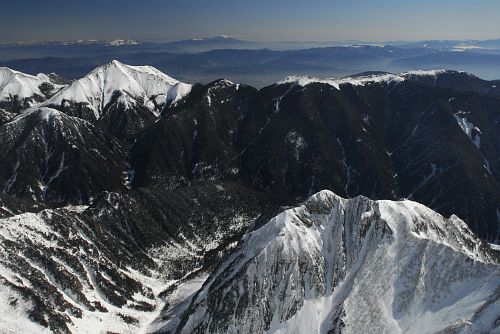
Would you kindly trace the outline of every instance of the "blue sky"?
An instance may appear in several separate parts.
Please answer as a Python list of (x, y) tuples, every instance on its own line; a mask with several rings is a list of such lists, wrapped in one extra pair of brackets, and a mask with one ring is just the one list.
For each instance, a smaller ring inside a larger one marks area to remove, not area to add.
[(500, 0), (421, 0), (417, 1), (397, 0), (280, 0), (255, 0), (251, 1), (225, 0), (68, 0), (0, 0), (0, 41), (38, 40), (111, 39), (117, 38), (158, 39), (169, 40), (220, 35), (227, 35), (237, 38), (268, 41), (291, 40), (311, 41), (346, 40), (384, 41), (391, 40), (494, 38), (500, 37)]

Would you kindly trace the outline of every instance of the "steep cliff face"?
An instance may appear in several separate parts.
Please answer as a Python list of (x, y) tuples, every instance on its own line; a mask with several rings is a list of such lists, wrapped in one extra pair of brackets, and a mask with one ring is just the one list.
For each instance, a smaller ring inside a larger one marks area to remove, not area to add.
[(229, 256), (193, 297), (189, 306), (178, 321), (169, 321), (159, 332), (206, 333), (268, 332), (287, 333), (375, 333), (386, 332), (397, 333), (453, 331), (488, 332), (498, 329), (498, 285), (500, 281), (498, 261), (499, 254), (474, 236), (463, 221), (454, 216), (448, 219), (421, 205), (408, 201), (371, 201), (363, 197), (345, 200), (328, 191), (323, 191), (314, 195), (301, 206), (285, 211), (257, 230), (247, 235), (234, 253)]

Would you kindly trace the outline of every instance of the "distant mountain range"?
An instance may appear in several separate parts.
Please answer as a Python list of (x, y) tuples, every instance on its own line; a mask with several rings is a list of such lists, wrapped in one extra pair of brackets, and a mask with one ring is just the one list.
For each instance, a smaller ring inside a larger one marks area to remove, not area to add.
[(465, 50), (482, 52), (489, 51), (498, 51), (500, 48), (500, 39), (489, 39), (487, 40), (430, 40), (414, 42), (403, 41), (397, 42), (391, 42), (385, 43), (388, 45), (409, 47), (412, 48), (418, 48), (422, 47), (434, 49), (442, 51), (465, 51)]
[(174, 47), (184, 51), (206, 51), (221, 48), (267, 48), (277, 50), (288, 50), (321, 47), (360, 45), (397, 46), (411, 48), (419, 48), (424, 47), (442, 51), (454, 49), (458, 51), (466, 49), (473, 50), (492, 50), (500, 48), (500, 39), (476, 40), (436, 40), (371, 42), (354, 40), (340, 41), (257, 41), (237, 39), (228, 36), (222, 35), (218, 36), (169, 41), (158, 41), (146, 40), (144, 41), (133, 39), (97, 40), (50, 41), (12, 42), (0, 43), (0, 47), (4, 48), (9, 47), (52, 46), (92, 45), (123, 46), (156, 44), (166, 47)]
[(317, 42), (305, 43), (295, 42), (267, 43), (239, 40), (224, 36), (210, 38), (183, 40), (164, 43), (141, 42), (133, 40), (58, 42), (46, 42), (22, 44), (0, 44), (0, 65), (35, 75), (40, 72), (57, 74), (68, 79), (80, 78), (101, 64), (117, 59), (125, 63), (139, 65), (147, 64), (169, 73), (188, 83), (207, 83), (220, 78), (227, 78), (236, 82), (244, 82), (259, 87), (271, 84), (290, 74), (341, 77), (355, 73), (378, 70), (396, 73), (421, 69), (438, 69), (443, 68), (469, 72), (487, 80), (500, 79), (500, 40), (476, 41), (439, 41), (372, 43), (368, 44), (360, 42)]

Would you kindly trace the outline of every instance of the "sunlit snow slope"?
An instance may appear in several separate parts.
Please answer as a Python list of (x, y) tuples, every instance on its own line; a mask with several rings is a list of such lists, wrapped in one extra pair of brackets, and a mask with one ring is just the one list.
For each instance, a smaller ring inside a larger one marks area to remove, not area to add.
[(236, 240), (249, 231), (259, 215), (269, 210), (272, 199), (260, 198), (238, 185), (226, 184), (200, 184), (182, 189), (167, 190), (163, 187), (144, 189), (136, 192), (122, 193), (103, 192), (90, 206), (67, 206), (55, 209), (35, 210), (19, 214), (10, 211), (6, 202), (0, 204), (0, 250), (0, 333), (136, 333), (144, 332), (166, 304), (174, 298), (182, 300), (187, 292), (198, 289), (224, 255), (237, 245)]
[(57, 84), (50, 77), (41, 73), (36, 76), (31, 75), (20, 72), (4, 67), (0, 67), (0, 124), (4, 123), (14, 117), (14, 115), (25, 109), (36, 105), (44, 101), (66, 86)]
[(191, 85), (182, 83), (172, 78), (153, 67), (149, 66), (130, 66), (115, 60), (110, 63), (97, 68), (84, 77), (74, 82), (68, 87), (60, 92), (44, 103), (44, 105), (62, 105), (66, 101), (70, 101), (76, 103), (82, 103), (88, 106), (95, 114), (96, 120), (102, 116), (101, 112), (112, 100), (118, 91), (121, 95), (119, 101), (125, 105), (139, 102), (153, 112), (156, 106), (168, 102), (175, 101), (181, 98), (190, 91)]
[(131, 137), (154, 123), (164, 107), (178, 101), (191, 91), (191, 85), (180, 82), (150, 66), (130, 66), (115, 60), (107, 64), (99, 67), (84, 77), (76, 81), (47, 100), (41, 105), (60, 110), (67, 114), (81, 118), (97, 124), (108, 132), (118, 137)]
[(189, 308), (178, 321), (167, 321), (161, 331), (178, 331), (186, 333), (434, 333), (442, 331), (476, 333), (487, 333), (498, 330), (500, 313), (498, 253), (477, 239), (460, 219), (454, 216), (447, 219), (424, 206), (410, 201), (372, 201), (363, 197), (346, 200), (328, 191), (323, 191), (314, 195), (302, 206), (285, 211), (254, 232), (245, 237), (238, 250), (225, 261), (192, 300)]

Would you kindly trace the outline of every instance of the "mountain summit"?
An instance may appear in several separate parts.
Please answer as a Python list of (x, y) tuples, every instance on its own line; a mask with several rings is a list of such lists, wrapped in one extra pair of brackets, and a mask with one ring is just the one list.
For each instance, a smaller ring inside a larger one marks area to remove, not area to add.
[(121, 93), (120, 103), (127, 104), (141, 100), (142, 105), (153, 111), (155, 110), (156, 106), (168, 102), (177, 100), (189, 92), (190, 85), (182, 83), (172, 78), (151, 66), (133, 66), (124, 64), (114, 59), (112, 62), (97, 68), (83, 78), (76, 81), (44, 103), (44, 105), (61, 105), (65, 101), (69, 101), (86, 104), (95, 114), (96, 120), (102, 116), (100, 113), (112, 100), (117, 93)]
[[(235, 252), (226, 258), (184, 307), (180, 317), (165, 321), (157, 332), (196, 333), (383, 333), (491, 332), (498, 328), (499, 291), (498, 253), (477, 239), (460, 219), (454, 216), (447, 220), (426, 207), (410, 201), (371, 201), (363, 197), (346, 200), (328, 191), (323, 191), (314, 195), (301, 206), (284, 211), (259, 229), (245, 236)], [(179, 305), (168, 305), (169, 310), (179, 309)]]
[(22, 110), (38, 104), (42, 102), (64, 87), (64, 86), (54, 82), (51, 77), (41, 73), (36, 76), (31, 75), (20, 72), (4, 67), (0, 67), (0, 124), (9, 119)]
[(113, 59), (112, 62), (97, 68), (84, 77), (74, 82), (41, 105), (61, 110), (66, 113), (86, 119), (92, 122), (97, 122), (101, 123), (117, 136), (129, 136), (149, 125), (155, 120), (162, 108), (168, 103), (176, 102), (190, 92), (191, 85), (179, 82), (151, 66), (130, 66)]

